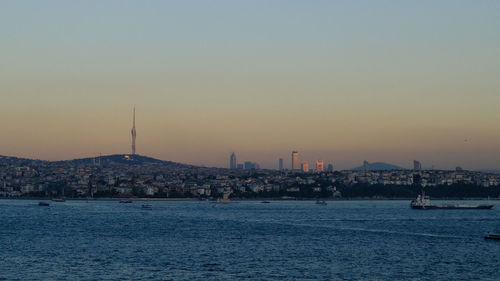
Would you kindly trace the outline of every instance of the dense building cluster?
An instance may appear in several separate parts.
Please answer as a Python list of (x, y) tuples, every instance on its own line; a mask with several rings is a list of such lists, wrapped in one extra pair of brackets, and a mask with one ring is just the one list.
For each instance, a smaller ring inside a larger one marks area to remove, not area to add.
[(199, 167), (160, 161), (149, 161), (147, 157), (123, 155), (102, 157), (104, 161), (92, 159), (73, 161), (52, 162), (0, 157), (0, 197), (55, 197), (59, 196), (72, 197), (164, 197), (175, 198), (186, 197), (215, 198), (227, 195), (234, 197), (254, 197), (258, 194), (279, 197), (343, 197), (342, 190), (351, 186), (364, 185), (420, 186), (430, 188), (438, 186), (450, 186), (456, 184), (472, 185), (482, 187), (498, 188), (500, 181), (500, 175), (460, 170), (451, 171), (431, 170), (403, 170), (381, 171), (358, 170), (306, 172), (299, 170), (226, 169)]

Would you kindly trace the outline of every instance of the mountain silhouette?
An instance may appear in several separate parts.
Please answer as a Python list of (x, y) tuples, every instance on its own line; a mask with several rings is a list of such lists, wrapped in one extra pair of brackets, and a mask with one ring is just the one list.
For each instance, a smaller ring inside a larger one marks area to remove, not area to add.
[(113, 154), (115, 155), (110, 155), (91, 157), (68, 160), (54, 161), (48, 161), (31, 159), (14, 157), (4, 156), (0, 156), (0, 163), (9, 164), (20, 164), (24, 165), (37, 162), (38, 163), (66, 164), (71, 165), (91, 165), (100, 163), (103, 166), (118, 164), (125, 165), (133, 165), (156, 164), (161, 164), (167, 166), (189, 167), (191, 165), (176, 163), (176, 162), (160, 160), (155, 158), (150, 157), (136, 154), (137, 155), (123, 154)]
[[(405, 170), (404, 168), (394, 165), (386, 163), (380, 162), (376, 162), (372, 163), (369, 163), (369, 170), (377, 171), (388, 170)], [(364, 170), (364, 166), (359, 166), (361, 167), (356, 167), (351, 170), (360, 171)]]

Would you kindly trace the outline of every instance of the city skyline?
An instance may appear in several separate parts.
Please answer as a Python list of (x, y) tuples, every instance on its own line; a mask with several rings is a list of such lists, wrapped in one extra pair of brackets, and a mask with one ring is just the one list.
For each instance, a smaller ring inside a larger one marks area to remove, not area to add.
[[(293, 149), (291, 156), (291, 164), (289, 168), (283, 164), (283, 158), (277, 158), (279, 161), (278, 166), (272, 165), (265, 165), (261, 168), (274, 170), (275, 169), (279, 170), (283, 169), (288, 170), (300, 170), (305, 172), (310, 170), (308, 165), (309, 161), (316, 162), (314, 171), (324, 171), (324, 160), (304, 160), (304, 158), (299, 158), (299, 152)], [(245, 161), (241, 163), (237, 163), (235, 152), (233, 151), (230, 156), (229, 169), (241, 169), (260, 168), (260, 162), (253, 157), (251, 161)], [(463, 169), (458, 165), (451, 167), (437, 167), (433, 164), (429, 164), (429, 166), (422, 166), (421, 162), (416, 160), (411, 160), (413, 166), (409, 167), (405, 164), (401, 165), (398, 163), (386, 163), (389, 164), (395, 164), (404, 169), (420, 170), (424, 169), (428, 170), (433, 169), (453, 170), (457, 168)], [(131, 146), (131, 155), (136, 155), (136, 118), (135, 105), (133, 108), (133, 124), (131, 132), (132, 139)], [(364, 159), (362, 165), (365, 171), (370, 170), (370, 162)], [(204, 167), (208, 167), (211, 165), (206, 165), (202, 163), (190, 163), (177, 161), (178, 163), (187, 164), (192, 164)], [(357, 168), (357, 166), (348, 167), (341, 164), (339, 170), (347, 170)], [(33, 159), (47, 160), (49, 159), (33, 158), (26, 157), (24, 158)], [(488, 170), (485, 168), (477, 168), (472, 170)], [(94, 157), (91, 155), (86, 155), (80, 158)], [(224, 166), (213, 165), (213, 167), (228, 167), (223, 165)], [(18, 157), (18, 155), (2, 155), (5, 156), (11, 156)], [(333, 160), (327, 164), (332, 166)], [(70, 159), (55, 159), (58, 160), (72, 160)], [(163, 160), (167, 160), (171, 161), (171, 159), (160, 159)], [(385, 163), (384, 161), (379, 161), (375, 161)], [(122, 153), (114, 153), (118, 155)]]
[[(293, 150), (291, 154), (291, 164), (289, 168), (283, 163), (283, 158), (278, 158), (278, 167), (270, 166), (265, 165), (261, 168), (275, 170), (273, 169), (282, 170), (292, 170), (305, 172), (314, 171), (324, 171), (324, 160), (312, 160), (312, 162), (316, 161), (315, 168), (314, 170), (310, 170), (308, 165), (309, 161), (299, 157), (299, 151)], [(258, 159), (257, 162), (254, 157), (252, 161), (245, 161), (239, 164), (237, 161), (235, 152), (233, 151), (230, 156), (229, 165), (229, 169), (261, 169)], [(131, 133), (132, 138), (131, 147), (131, 155), (136, 155), (136, 111), (134, 105), (133, 110), (133, 117)], [(423, 168), (421, 161), (413, 160), (413, 170), (418, 171), (424, 169), (429, 170), (437, 168), (434, 164), (433, 165)], [(365, 171), (370, 170), (370, 162), (363, 160), (362, 166)], [(452, 168), (440, 168), (444, 170), (462, 169), (462, 166), (456, 166)], [(356, 168), (358, 167), (348, 167), (339, 165), (344, 168), (338, 170), (347, 170)], [(405, 165), (398, 165), (403, 169), (411, 170)], [(35, 159), (46, 160), (48, 159), (33, 158), (25, 157), (29, 159)], [(197, 165), (203, 167), (208, 165), (198, 163)], [(5, 156), (12, 156), (17, 157), (16, 155), (2, 155)], [(184, 164), (192, 164), (194, 163), (189, 163), (177, 162)], [(333, 167), (332, 163), (326, 163), (330, 166)], [(86, 155), (84, 158), (91, 157), (93, 156)], [(60, 160), (73, 160), (71, 159), (57, 159)], [(384, 163), (388, 165), (393, 163)], [(159, 159), (162, 160), (170, 160), (168, 159)], [(100, 157), (103, 153), (99, 153)], [(475, 170), (481, 170), (480, 168)]]
[(500, 132), (497, 123), (500, 118), (499, 56), (500, 38), (496, 35), (500, 27), (500, 3), (492, 1), (468, 2), (457, 5), (452, 1), (437, 1), (432, 3), (388, 1), (360, 3), (353, 2), (255, 1), (251, 3), (226, 1), (193, 5), (181, 2), (153, 2), (149, 4), (91, 1), (72, 3), (53, 1), (54, 5), (32, 1), (3, 1), (0, 7), (0, 32), (5, 39), (0, 47), (0, 124), (3, 133), (0, 139), (0, 155), (14, 156), (47, 160), (61, 160), (130, 152), (130, 109), (135, 104), (140, 110), (140, 154), (175, 162), (206, 166), (227, 167), (227, 152), (237, 151), (240, 158), (259, 163), (264, 168), (275, 168), (280, 157), (289, 166), (289, 152), (295, 149), (312, 166), (318, 158), (335, 165), (335, 169), (353, 168), (364, 160), (384, 162), (411, 168), (413, 159), (420, 159), (424, 168), (454, 169), (457, 165), (467, 169), (500, 169)]
[(500, 1), (300, 0), (194, 0), (188, 1), (142, 0), (0, 0), (0, 198), (2, 234), (0, 242), (7, 249), (0, 253), (0, 279), (5, 280), (355, 280), (480, 280), (497, 277), (499, 263), (494, 244), (500, 237), (499, 203), (500, 193)]

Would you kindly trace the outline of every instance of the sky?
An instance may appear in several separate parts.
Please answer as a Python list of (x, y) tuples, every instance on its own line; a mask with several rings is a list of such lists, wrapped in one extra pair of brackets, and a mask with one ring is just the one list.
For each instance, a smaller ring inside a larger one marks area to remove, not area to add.
[(321, 159), (339, 169), (360, 166), (363, 160), (389, 162), (409, 169), (414, 159), (421, 161), (424, 168), (500, 169), (500, 1), (267, 1), (117, 1), (33, 1), (2, 0), (0, 7), (0, 155), (56, 160), (131, 152), (132, 109), (136, 107), (137, 153), (161, 159), (198, 165), (228, 167), (230, 152), (235, 151), (238, 162), (255, 161), (265, 168), (277, 168), (279, 158), (284, 158), (286, 167), (290, 166), (291, 150), (299, 150), (299, 161), (314, 162)]

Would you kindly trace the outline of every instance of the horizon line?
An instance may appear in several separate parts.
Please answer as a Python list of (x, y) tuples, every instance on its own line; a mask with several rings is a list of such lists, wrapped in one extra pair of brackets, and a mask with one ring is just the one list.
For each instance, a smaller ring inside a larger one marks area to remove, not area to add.
[[(79, 160), (90, 159), (95, 159), (103, 157), (115, 156), (119, 155), (122, 156), (136, 156), (145, 157), (164, 162), (169, 162), (183, 165), (207, 168), (230, 169), (226, 167), (221, 167), (190, 164), (168, 160), (165, 160), (154, 157), (139, 154), (121, 153), (116, 153), (114, 154), (108, 154), (104, 155), (100, 154), (94, 157), (91, 156), (78, 158), (59, 160), (47, 160), (32, 158), (14, 156), (2, 155), (0, 153), (0, 157), (11, 158), (15, 158), (23, 160), (37, 161), (53, 163), (58, 162), (63, 162)], [(372, 171), (412, 171), (415, 169), (400, 167), (400, 166), (389, 163), (377, 161), (378, 162), (369, 162), (369, 164), (375, 164), (379, 163), (383, 164), (392, 165), (397, 167), (400, 169), (378, 170), (369, 170)], [(453, 169), (443, 169), (427, 168), (423, 168), (419, 171), (456, 171)], [(500, 171), (500, 169), (474, 169), (473, 170), (463, 169), (463, 171), (483, 172), (486, 171)], [(363, 166), (362, 165), (347, 169), (333, 170), (336, 171), (348, 171), (357, 169)], [(273, 168), (262, 168), (259, 170), (277, 170), (279, 169)], [(292, 170), (290, 169), (283, 169), (286, 170)]]

